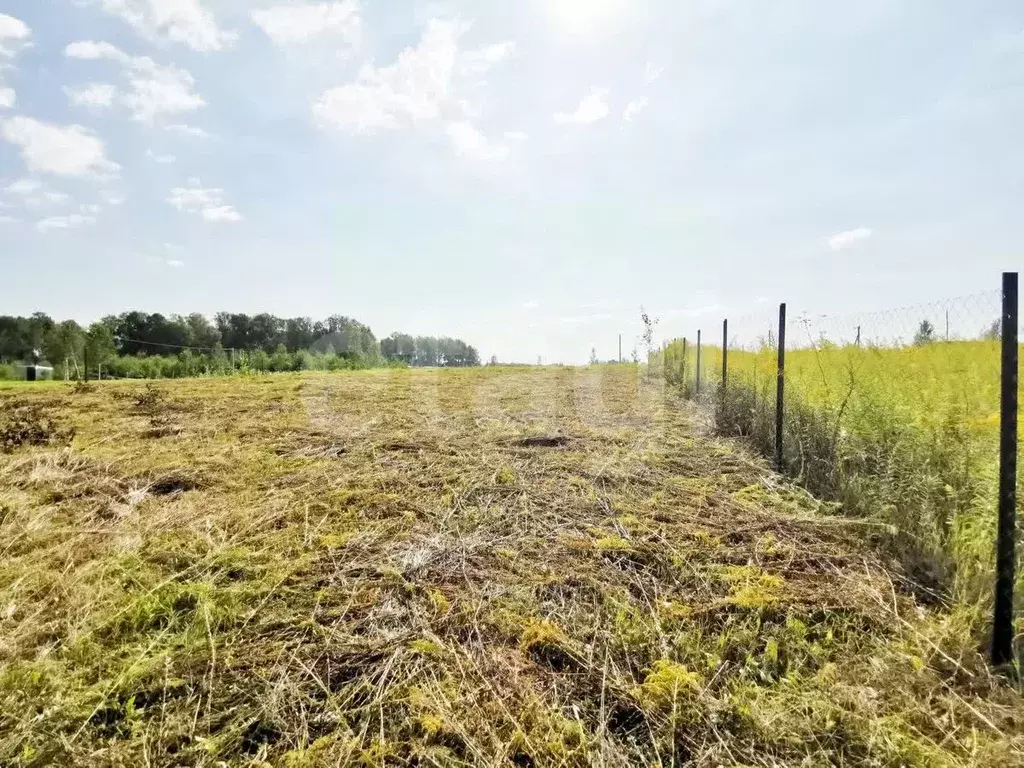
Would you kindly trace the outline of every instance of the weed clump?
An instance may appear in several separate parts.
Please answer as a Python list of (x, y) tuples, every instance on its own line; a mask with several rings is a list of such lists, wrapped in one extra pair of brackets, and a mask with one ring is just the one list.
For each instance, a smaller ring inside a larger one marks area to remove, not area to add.
[(0, 452), (8, 453), (26, 446), (42, 446), (68, 444), (76, 434), (74, 428), (61, 425), (55, 417), (38, 404), (19, 400), (7, 401), (0, 413)]
[(570, 647), (569, 639), (559, 627), (548, 619), (529, 623), (523, 631), (520, 641), (520, 650), (538, 663), (555, 671), (566, 671), (579, 669), (582, 664)]
[(681, 703), (693, 698), (699, 690), (701, 678), (685, 666), (666, 659), (658, 659), (653, 665), (641, 684), (634, 691), (634, 696), (646, 709), (653, 710), (670, 711), (679, 708)]

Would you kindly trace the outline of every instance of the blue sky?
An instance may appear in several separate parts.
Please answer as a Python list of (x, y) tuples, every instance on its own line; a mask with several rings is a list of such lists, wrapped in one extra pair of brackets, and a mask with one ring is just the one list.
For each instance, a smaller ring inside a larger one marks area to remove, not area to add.
[(47, 312), (84, 321), (134, 308), (169, 313), (241, 311), (320, 317), (339, 312), (364, 320), (380, 337), (396, 331), (460, 336), (503, 360), (584, 361), (592, 348), (613, 357), (619, 331), (628, 351), (638, 333), (641, 304), (660, 317), (659, 336), (681, 335), (785, 301), (813, 312), (867, 311), (995, 289), (1000, 270), (1024, 265), (1024, 152), (1024, 6), (1017, 0), (743, 1), (524, 0), (520, 2), (208, 0), (4, 0), (0, 14), (0, 253), (5, 313)]

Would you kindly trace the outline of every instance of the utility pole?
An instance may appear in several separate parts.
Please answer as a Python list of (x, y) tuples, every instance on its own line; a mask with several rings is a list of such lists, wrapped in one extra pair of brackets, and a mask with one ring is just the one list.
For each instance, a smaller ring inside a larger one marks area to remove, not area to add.
[(622, 337), (621, 332), (618, 336), (618, 360), (621, 365), (622, 362)]

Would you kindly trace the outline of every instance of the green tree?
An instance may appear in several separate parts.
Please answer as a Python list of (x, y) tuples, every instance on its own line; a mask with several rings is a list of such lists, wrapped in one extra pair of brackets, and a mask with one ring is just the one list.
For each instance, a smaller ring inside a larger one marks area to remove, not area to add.
[(288, 351), (294, 352), (302, 349), (306, 349), (312, 344), (316, 337), (314, 333), (314, 325), (310, 318), (306, 317), (301, 317), (297, 318), (292, 318), (285, 321), (285, 344)]
[(113, 332), (109, 323), (103, 321), (99, 321), (90, 325), (85, 335), (85, 349), (88, 359), (90, 373), (94, 370), (98, 371), (100, 366), (106, 363), (115, 352), (116, 348)]
[(208, 350), (214, 346), (220, 339), (220, 335), (216, 327), (203, 315), (199, 313), (193, 313), (183, 319), (188, 329), (187, 339), (187, 345)]
[(46, 335), (43, 346), (43, 350), (47, 358), (55, 365), (63, 365), (67, 360), (70, 370), (78, 371), (83, 358), (85, 339), (84, 333), (78, 323), (72, 320), (66, 320), (53, 326)]
[(929, 344), (934, 341), (935, 329), (933, 325), (929, 320), (925, 319), (919, 325), (914, 337), (914, 344), (917, 346), (923, 346)]

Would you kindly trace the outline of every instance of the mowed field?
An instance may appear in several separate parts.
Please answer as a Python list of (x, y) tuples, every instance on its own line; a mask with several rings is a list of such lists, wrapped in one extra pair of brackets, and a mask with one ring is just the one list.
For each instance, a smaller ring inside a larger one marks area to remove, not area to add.
[(0, 765), (439, 765), (1024, 765), (1024, 701), (1014, 687), (989, 675), (979, 643), (939, 609), (915, 602), (915, 592), (873, 539), (875, 528), (845, 519), (780, 478), (738, 444), (704, 435), (697, 411), (629, 365), (586, 368), (502, 368), (290, 374), (230, 378), (0, 387)]

